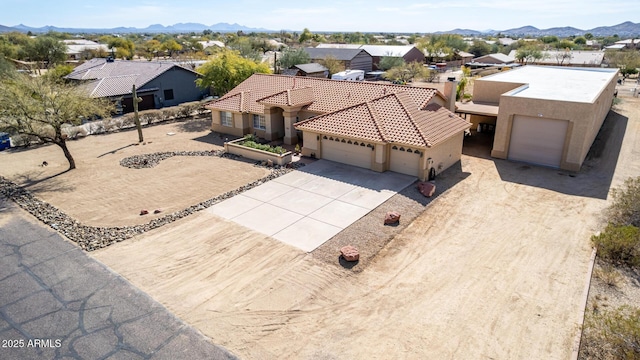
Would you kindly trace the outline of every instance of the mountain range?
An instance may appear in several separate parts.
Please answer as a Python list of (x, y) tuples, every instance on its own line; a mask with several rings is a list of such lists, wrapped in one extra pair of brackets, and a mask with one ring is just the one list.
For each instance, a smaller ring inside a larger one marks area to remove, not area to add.
[[(15, 26), (8, 26), (0, 25), (0, 33), (13, 31), (39, 33), (45, 33), (50, 31), (72, 33), (170, 33), (201, 32), (207, 30), (218, 32), (265, 32), (272, 33), (277, 31), (269, 30), (262, 28), (252, 28), (237, 24), (219, 23), (208, 26), (200, 23), (179, 23), (168, 26), (157, 24), (151, 25), (145, 28), (121, 27), (106, 29), (76, 28), (64, 28), (52, 26), (46, 26), (38, 28), (26, 26), (22, 24)], [(603, 26), (585, 30), (569, 27), (557, 27), (546, 29), (539, 29), (533, 26), (527, 26), (504, 30), (485, 30), (481, 31), (468, 29), (458, 29), (436, 32), (436, 34), (455, 34), (472, 36), (495, 35), (500, 34), (506, 36), (530, 36), (535, 37), (551, 35), (562, 37), (583, 35), (589, 33), (595, 36), (612, 36), (616, 34), (622, 38), (640, 37), (640, 23), (627, 22), (612, 26)]]
[(636, 37), (640, 37), (640, 23), (635, 23), (628, 21), (617, 25), (611, 26), (604, 26), (586, 30), (579, 29), (572, 27), (557, 27), (545, 29), (539, 29), (533, 26), (526, 26), (512, 29), (502, 30), (487, 30), (481, 31), (466, 29), (457, 29), (441, 32), (437, 32), (437, 34), (454, 34), (474, 36), (491, 35), (495, 35), (500, 34), (506, 36), (527, 36), (536, 37), (554, 35), (559, 37), (578, 36), (590, 33), (595, 36), (612, 36), (616, 34), (622, 38)]
[(22, 32), (43, 33), (51, 31), (69, 33), (154, 33), (172, 33), (195, 32), (201, 32), (206, 30), (210, 30), (214, 32), (235, 32), (239, 31), (248, 32), (273, 32), (269, 30), (261, 28), (252, 28), (237, 24), (219, 23), (208, 26), (203, 24), (195, 23), (177, 23), (177, 24), (166, 26), (159, 24), (154, 24), (145, 28), (125, 27), (120, 27), (104, 29), (96, 28), (65, 28), (53, 26), (46, 26), (37, 28), (27, 26), (22, 24), (14, 26), (8, 26), (0, 25), (0, 32), (10, 32), (15, 31)]

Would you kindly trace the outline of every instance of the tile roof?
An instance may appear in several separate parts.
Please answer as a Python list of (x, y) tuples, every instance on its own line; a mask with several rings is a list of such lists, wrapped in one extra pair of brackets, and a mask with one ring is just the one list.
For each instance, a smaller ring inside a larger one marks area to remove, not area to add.
[(394, 143), (418, 147), (432, 147), (465, 130), (469, 129), (470, 123), (437, 104), (429, 104), (421, 111), (418, 106), (406, 90), (386, 95), (333, 112), (308, 119), (294, 124), (296, 129), (316, 132), (329, 135), (342, 136), (374, 142)]
[[(208, 104), (206, 108), (237, 112), (264, 113), (264, 105), (257, 100), (265, 102), (267, 98), (281, 93), (287, 90), (306, 88), (311, 88), (305, 96), (312, 96), (313, 101), (304, 107), (309, 111), (319, 113), (328, 113), (371, 100), (387, 94), (406, 91), (421, 110), (437, 95), (444, 99), (444, 95), (435, 89), (358, 81), (346, 81), (307, 77), (295, 77), (280, 75), (254, 74), (221, 98)], [(246, 107), (240, 107), (240, 103), (227, 100), (243, 92), (247, 98)], [(280, 104), (288, 104), (287, 99), (282, 97)], [(299, 104), (305, 102), (302, 100), (294, 100)]]
[(173, 63), (163, 62), (133, 61), (115, 60), (111, 62), (106, 61), (106, 59), (94, 58), (76, 67), (73, 72), (64, 78), (68, 79), (82, 81), (89, 81), (82, 86), (94, 97), (105, 97), (125, 95), (131, 93), (132, 85), (136, 85), (137, 88), (141, 89), (149, 82), (174, 67), (197, 74), (191, 70), (177, 65)]

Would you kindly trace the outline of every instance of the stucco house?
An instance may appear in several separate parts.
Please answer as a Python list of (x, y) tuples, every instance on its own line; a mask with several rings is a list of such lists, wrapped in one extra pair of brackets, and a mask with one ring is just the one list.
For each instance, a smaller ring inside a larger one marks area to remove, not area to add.
[(529, 65), (477, 79), (474, 81), (473, 102), (456, 104), (458, 113), (469, 115), (474, 130), (479, 123), (487, 123), (495, 126), (495, 132), (490, 156), (578, 172), (612, 105), (618, 73), (618, 69), (572, 67), (533, 66)]
[(143, 100), (138, 104), (139, 110), (155, 109), (170, 106), (174, 106), (186, 102), (201, 100), (208, 92), (197, 87), (195, 82), (201, 75), (194, 71), (170, 62), (129, 61), (99, 58), (95, 58), (84, 63), (75, 68), (73, 72), (65, 77), (69, 81), (80, 83), (82, 89), (92, 97), (113, 99), (124, 113), (133, 111), (132, 92), (132, 86), (136, 85), (137, 95)]
[(386, 84), (276, 75), (254, 74), (223, 97), (205, 106), (212, 110), (212, 130), (238, 136), (251, 133), (268, 140), (282, 139), (287, 144), (294, 144), (302, 140), (302, 155), (326, 159), (380, 171), (390, 170), (414, 176), (424, 180), (441, 172), (459, 160), (461, 156), (464, 133), (471, 124), (450, 111), (455, 97), (455, 83), (446, 83), (449, 97), (434, 89)]
[[(378, 65), (381, 59), (386, 56), (393, 57), (401, 57), (406, 63), (413, 62), (417, 62), (424, 63), (425, 59), (425, 55), (423, 52), (413, 45), (372, 45), (350, 44), (318, 44), (315, 49), (362, 49), (372, 56), (373, 70), (379, 70)], [(370, 71), (372, 70), (360, 69), (366, 71)]]
[(281, 74), (292, 76), (303, 76), (323, 78), (329, 78), (329, 70), (324, 66), (318, 63), (310, 63), (308, 64), (302, 64), (294, 65), (288, 69), (283, 70)]

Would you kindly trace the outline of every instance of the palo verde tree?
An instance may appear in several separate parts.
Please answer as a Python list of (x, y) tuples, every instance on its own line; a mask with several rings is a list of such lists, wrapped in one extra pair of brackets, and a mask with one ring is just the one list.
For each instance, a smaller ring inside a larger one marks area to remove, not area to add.
[(67, 146), (67, 136), (63, 130), (67, 126), (79, 124), (84, 119), (109, 116), (114, 106), (107, 100), (92, 98), (85, 94), (77, 87), (53, 81), (45, 77), (32, 77), (19, 74), (14, 74), (4, 78), (0, 84), (0, 130), (15, 135), (24, 135), (36, 138), (45, 143), (52, 143), (60, 147), (69, 163), (69, 170), (76, 168), (75, 162)]
[(283, 69), (287, 69), (294, 65), (310, 63), (310, 57), (308, 53), (302, 48), (292, 49), (294, 48), (289, 48), (281, 53), (281, 55), (278, 61), (279, 67)]
[(197, 69), (198, 73), (204, 74), (202, 78), (196, 80), (196, 85), (201, 88), (213, 88), (213, 92), (217, 95), (222, 96), (238, 85), (243, 81), (255, 73), (271, 73), (270, 69), (268, 65), (264, 63), (257, 63), (249, 59), (244, 58), (235, 51), (231, 50), (223, 50), (206, 63)]

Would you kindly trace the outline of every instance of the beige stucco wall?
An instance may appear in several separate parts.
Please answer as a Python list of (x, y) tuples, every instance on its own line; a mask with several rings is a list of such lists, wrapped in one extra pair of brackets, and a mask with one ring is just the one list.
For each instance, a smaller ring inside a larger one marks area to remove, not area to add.
[(596, 113), (594, 104), (534, 99), (504, 96), (500, 103), (500, 110), (496, 127), (493, 149), (491, 155), (498, 158), (507, 158), (514, 116), (519, 115), (569, 121), (569, 125), (562, 158), (560, 168), (574, 171), (578, 171), (602, 123), (602, 119), (598, 119), (600, 114)]
[(460, 160), (462, 152), (464, 133), (463, 131), (458, 134), (433, 147), (428, 148), (423, 156), (425, 160), (423, 164), (424, 169), (422, 169), (424, 176), (421, 176), (421, 180), (425, 180), (428, 176), (428, 159), (431, 158), (433, 162), (433, 166), (436, 170), (436, 174), (439, 174)]
[(317, 140), (320, 135), (319, 134), (305, 131), (303, 133), (303, 146), (301, 150), (302, 155), (307, 156), (318, 156), (321, 152), (320, 146), (320, 142)]
[(246, 133), (244, 125), (243, 114), (237, 113), (232, 113), (233, 123), (234, 127), (222, 126), (220, 120), (220, 111), (213, 110), (211, 113), (212, 115), (212, 123), (211, 130), (217, 132), (230, 135), (237, 136), (242, 136)]
[(525, 84), (505, 82), (491, 81), (480, 79), (474, 79), (473, 100), (475, 102), (498, 104), (502, 95), (507, 92), (517, 88)]

